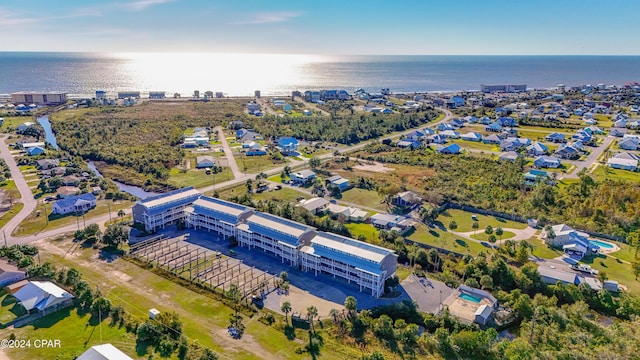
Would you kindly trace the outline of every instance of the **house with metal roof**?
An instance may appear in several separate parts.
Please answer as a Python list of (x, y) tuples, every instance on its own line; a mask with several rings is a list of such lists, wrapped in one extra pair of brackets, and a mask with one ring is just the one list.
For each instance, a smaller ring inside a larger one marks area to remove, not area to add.
[(461, 147), (457, 144), (455, 143), (444, 146), (444, 145), (439, 146), (436, 148), (436, 152), (440, 154), (459, 154), (461, 151)]
[(514, 162), (515, 161), (520, 157), (520, 154), (514, 151), (509, 151), (501, 153), (498, 157), (498, 160)]
[(571, 284), (578, 285), (579, 283), (578, 277), (576, 273), (569, 272), (563, 271), (557, 269), (542, 265), (540, 265), (537, 270), (540, 276), (542, 281), (547, 284), (554, 285), (558, 283), (558, 282), (565, 285)]
[(13, 294), (24, 308), (28, 311), (36, 310), (41, 311), (60, 305), (66, 301), (74, 298), (74, 296), (51, 282), (47, 281), (32, 281)]
[(286, 155), (291, 154), (295, 154), (298, 150), (299, 144), (296, 138), (292, 137), (283, 137), (278, 140), (278, 146), (281, 152)]
[(394, 274), (396, 270), (397, 256), (392, 250), (352, 239), (347, 237), (325, 232), (318, 232), (310, 241), (309, 245), (302, 246), (300, 250), (301, 267), (305, 271), (312, 271), (316, 274), (325, 273), (346, 279), (349, 283), (354, 282), (358, 285), (361, 292), (365, 289), (371, 290), (371, 296), (378, 297), (384, 293), (384, 283), (386, 279)]
[(528, 154), (534, 156), (546, 155), (547, 154), (549, 150), (547, 146), (542, 143), (538, 142), (534, 142), (526, 148)]
[(409, 218), (405, 216), (393, 214), (383, 213), (373, 214), (370, 219), (373, 226), (379, 229), (391, 230), (396, 229), (401, 231), (407, 229), (413, 225), (413, 221)]
[(322, 212), (326, 209), (329, 204), (329, 201), (323, 198), (315, 197), (310, 199), (304, 199), (299, 202), (299, 206), (312, 213), (317, 214)]
[(26, 270), (18, 268), (15, 264), (4, 259), (0, 259), (0, 288), (5, 286), (22, 280), (26, 278)]
[(555, 132), (546, 136), (545, 139), (547, 141), (555, 143), (562, 143), (566, 141), (565, 136), (564, 134), (556, 132)]
[(224, 237), (236, 236), (236, 226), (254, 213), (254, 209), (249, 207), (223, 200), (216, 198), (202, 196), (194, 201), (192, 205), (185, 208), (186, 220), (188, 226), (197, 229), (204, 229), (216, 232)]
[(633, 171), (637, 171), (638, 167), (638, 162), (640, 158), (636, 155), (632, 153), (624, 152), (626, 153), (621, 153), (614, 156), (609, 159), (607, 163), (610, 167), (618, 169)]
[(636, 137), (626, 137), (619, 141), (618, 146), (620, 149), (629, 150), (637, 150), (640, 146), (640, 142), (638, 138)]
[(291, 177), (292, 182), (296, 183), (305, 184), (313, 180), (316, 176), (315, 172), (311, 171), (313, 170), (306, 169), (305, 170), (301, 170), (290, 174), (290, 179)]
[(584, 256), (588, 251), (591, 246), (588, 238), (588, 234), (574, 230), (573, 228), (565, 224), (559, 224), (557, 225), (551, 226), (551, 231), (543, 230), (541, 236), (544, 240), (546, 244), (557, 247), (562, 247), (565, 252), (578, 254)]
[(478, 142), (482, 140), (482, 136), (480, 133), (474, 132), (468, 132), (468, 133), (461, 135), (462, 140)]
[(237, 239), (240, 246), (244, 246), (250, 248), (258, 248), (282, 258), (283, 264), (286, 260), (294, 267), (298, 262), (298, 250), (303, 244), (308, 244), (310, 240), (316, 233), (314, 228), (297, 222), (266, 213), (257, 212), (247, 217), (246, 222), (237, 226)]
[(185, 219), (186, 215), (184, 209), (192, 205), (194, 201), (200, 197), (201, 193), (192, 187), (187, 187), (144, 199), (139, 201), (133, 206), (132, 210), (134, 222), (143, 224), (146, 231), (154, 231), (159, 228), (163, 228), (168, 224), (170, 224), (179, 219)]
[(134, 360), (114, 346), (108, 343), (106, 344), (93, 346), (76, 358), (76, 360)]
[(559, 168), (561, 165), (561, 161), (559, 158), (550, 156), (540, 156), (534, 160), (534, 166), (538, 168)]
[(96, 205), (96, 198), (91, 192), (83, 194), (72, 196), (57, 200), (53, 205), (52, 210), (53, 214), (65, 215), (71, 213), (83, 213), (95, 207)]
[(483, 144), (484, 143), (489, 144), (500, 144), (502, 140), (498, 135), (494, 134), (486, 136), (482, 139)]

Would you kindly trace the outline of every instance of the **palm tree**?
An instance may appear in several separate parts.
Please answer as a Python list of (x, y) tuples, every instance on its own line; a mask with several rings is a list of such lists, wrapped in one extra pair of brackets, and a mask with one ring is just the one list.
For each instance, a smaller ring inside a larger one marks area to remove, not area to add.
[(329, 314), (332, 318), (335, 324), (336, 322), (337, 324), (339, 313), (339, 311), (338, 310), (334, 308), (335, 309), (331, 309)]
[(350, 317), (357, 309), (357, 302), (356, 298), (352, 296), (347, 296), (344, 303), (345, 308), (348, 310)]
[(307, 317), (310, 323), (312, 332), (316, 333), (315, 332), (313, 320), (318, 314), (318, 309), (314, 306), (312, 305), (307, 308)]
[(123, 220), (123, 216), (124, 218), (125, 213), (123, 209), (120, 209), (117, 214), (117, 216), (121, 218), (121, 223)]
[(285, 313), (285, 321), (288, 325), (288, 313), (292, 311), (291, 303), (289, 301), (285, 301), (281, 306), (281, 311)]

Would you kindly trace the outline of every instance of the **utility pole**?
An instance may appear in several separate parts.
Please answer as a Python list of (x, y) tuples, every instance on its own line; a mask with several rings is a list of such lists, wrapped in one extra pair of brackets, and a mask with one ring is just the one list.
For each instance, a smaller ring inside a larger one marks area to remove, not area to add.
[(5, 231), (3, 228), (3, 230), (2, 233), (3, 231), (4, 243), (5, 247), (9, 247), (7, 245), (7, 240)]
[(46, 222), (47, 226), (49, 224), (48, 219), (46, 207), (46, 203), (44, 201), (43, 203), (44, 215)]
[(75, 214), (77, 222), (77, 224), (78, 232), (80, 229), (79, 224), (79, 220), (77, 212), (77, 209), (75, 213)]
[(110, 203), (108, 201), (107, 206), (108, 204), (109, 220), (109, 224), (113, 223), (112, 222), (111, 213), (110, 207)]

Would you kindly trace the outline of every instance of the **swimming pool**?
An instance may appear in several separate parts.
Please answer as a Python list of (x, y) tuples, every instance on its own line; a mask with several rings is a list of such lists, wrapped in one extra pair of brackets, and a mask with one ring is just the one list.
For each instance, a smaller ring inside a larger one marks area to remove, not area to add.
[(459, 298), (476, 303), (480, 303), (482, 299), (476, 296), (462, 292), (459, 296)]
[(590, 240), (590, 243), (601, 248), (608, 249), (613, 249), (614, 247), (613, 245), (609, 243), (596, 240)]

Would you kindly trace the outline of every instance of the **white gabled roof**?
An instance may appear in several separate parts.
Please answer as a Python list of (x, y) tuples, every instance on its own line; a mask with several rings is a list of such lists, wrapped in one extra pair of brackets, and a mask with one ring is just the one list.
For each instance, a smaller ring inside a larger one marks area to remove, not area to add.
[(31, 310), (35, 308), (39, 310), (43, 310), (51, 306), (55, 305), (64, 301), (64, 300), (73, 298), (74, 296), (51, 282), (45, 281), (31, 281), (15, 293), (14, 295), (21, 303), (26, 310)]
[(104, 344), (102, 345), (97, 345), (92, 347), (79, 356), (76, 360), (134, 360), (111, 344)]

